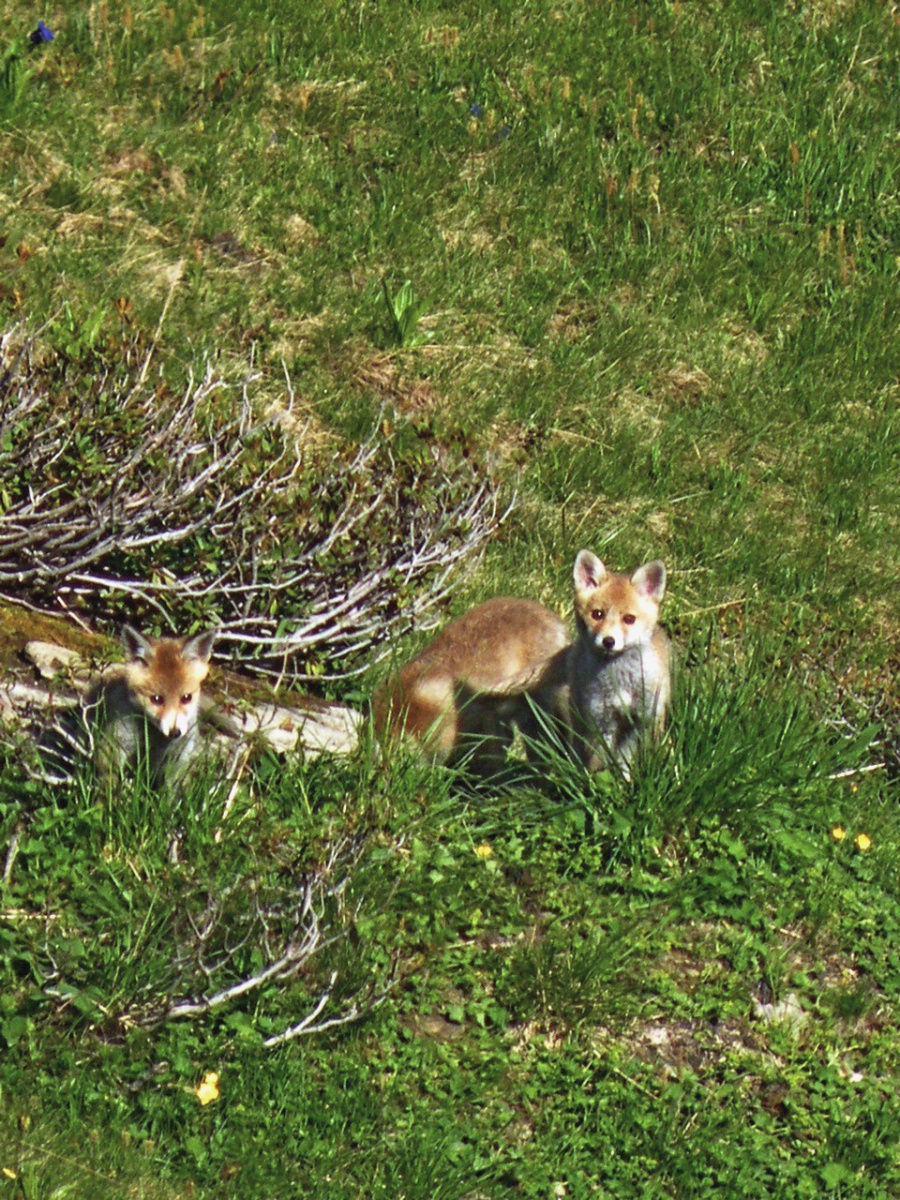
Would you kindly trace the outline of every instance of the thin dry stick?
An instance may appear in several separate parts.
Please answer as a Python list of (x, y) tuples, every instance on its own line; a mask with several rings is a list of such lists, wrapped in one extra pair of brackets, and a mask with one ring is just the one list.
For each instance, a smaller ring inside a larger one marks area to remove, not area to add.
[(733, 607), (743, 605), (747, 603), (747, 598), (742, 598), (729, 601), (723, 602), (684, 612), (678, 613), (679, 618), (689, 619), (710, 612), (716, 612)]
[(875, 772), (886, 768), (886, 764), (882, 762), (878, 762), (857, 768), (847, 768), (830, 774), (828, 778), (833, 780), (838, 779), (849, 778), (857, 775)]
[[(344, 927), (332, 928), (325, 923), (325, 901), (338, 900), (340, 912), (351, 874), (365, 846), (365, 840), (359, 836), (334, 842), (325, 861), (299, 884), (288, 885), (266, 895), (255, 881), (239, 880), (210, 894), (202, 912), (184, 911), (175, 932), (176, 952), (165, 1000), (157, 999), (119, 1015), (125, 1024), (152, 1027), (171, 1020), (194, 1019), (222, 1009), (254, 993), (260, 997), (296, 979), (315, 956), (345, 935)], [(263, 1043), (269, 1047), (357, 1019), (383, 1000), (393, 985), (389, 978), (381, 987), (366, 986), (329, 1017), (322, 1016), (333, 998), (339, 974), (335, 970), (304, 1016)], [(255, 969), (246, 974), (236, 967), (247, 947), (253, 945)], [(265, 961), (258, 965), (260, 953)]]
[(11, 881), (13, 869), (19, 852), (21, 839), (21, 829), (16, 828), (13, 832), (8, 847), (5, 859), (2, 877), (2, 887), (8, 887)]
[(172, 275), (172, 280), (166, 296), (153, 338), (146, 354), (142, 368), (136, 384), (140, 387), (144, 384), (151, 360), (159, 341), (168, 311), (178, 285), (183, 277), (185, 264), (185, 259), (181, 257), (175, 265)]
[(223, 836), (223, 827), (227, 821), (235, 801), (241, 779), (245, 771), (254, 748), (252, 741), (248, 741), (245, 745), (237, 747), (228, 775), (233, 775), (232, 782), (223, 809), (221, 819), (221, 826), (214, 832), (214, 842), (220, 843)]

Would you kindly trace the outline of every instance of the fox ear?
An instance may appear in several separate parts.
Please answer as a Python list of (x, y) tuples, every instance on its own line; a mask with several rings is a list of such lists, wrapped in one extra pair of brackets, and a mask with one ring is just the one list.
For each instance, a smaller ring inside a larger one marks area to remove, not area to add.
[(595, 554), (588, 550), (582, 550), (577, 555), (574, 567), (574, 578), (575, 588), (577, 592), (591, 591), (599, 587), (606, 577), (608, 573), (604, 564)]
[(184, 643), (182, 652), (184, 659), (206, 663), (210, 660), (213, 646), (217, 631), (213, 630), (193, 636)]
[(667, 575), (664, 563), (660, 560), (654, 560), (645, 564), (635, 571), (631, 578), (634, 585), (638, 591), (658, 604), (663, 598), (665, 592)]
[(146, 638), (131, 626), (126, 624), (121, 629), (121, 641), (129, 661), (136, 661), (148, 665), (152, 652), (152, 646)]

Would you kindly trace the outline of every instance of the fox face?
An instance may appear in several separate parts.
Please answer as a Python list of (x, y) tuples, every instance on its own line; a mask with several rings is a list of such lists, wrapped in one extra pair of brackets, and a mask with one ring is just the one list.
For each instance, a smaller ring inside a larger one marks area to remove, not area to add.
[(599, 557), (584, 549), (577, 556), (574, 569), (576, 619), (582, 632), (596, 652), (603, 656), (614, 656), (631, 647), (645, 645), (651, 640), (657, 625), (659, 606), (665, 591), (667, 573), (661, 560), (654, 560), (642, 566), (630, 576), (609, 573)]
[(201, 686), (208, 673), (214, 633), (205, 633), (186, 639), (174, 638), (146, 639), (129, 625), (121, 632), (128, 659), (125, 670), (125, 678), (133, 703), (166, 738), (176, 738), (184, 735), (195, 725), (198, 718)]

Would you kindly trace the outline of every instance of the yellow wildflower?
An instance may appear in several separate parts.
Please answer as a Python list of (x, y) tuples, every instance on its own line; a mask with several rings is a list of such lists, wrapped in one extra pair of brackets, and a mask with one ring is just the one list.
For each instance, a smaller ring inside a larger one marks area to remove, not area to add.
[(205, 1106), (219, 1099), (220, 1094), (219, 1089), (219, 1075), (215, 1072), (208, 1072), (195, 1090), (195, 1092), (201, 1104)]
[(487, 843), (482, 843), (475, 847), (475, 855), (484, 861), (493, 857), (493, 850), (491, 845)]
[(8, 1167), (3, 1167), (1, 1173), (5, 1178), (13, 1180), (17, 1179), (17, 1175), (15, 1171)]
[(846, 830), (839, 825), (832, 828), (831, 834), (834, 840), (841, 841), (846, 837)]
[(856, 835), (855, 842), (857, 849), (864, 852), (870, 848), (872, 844), (872, 839), (865, 833), (862, 832)]

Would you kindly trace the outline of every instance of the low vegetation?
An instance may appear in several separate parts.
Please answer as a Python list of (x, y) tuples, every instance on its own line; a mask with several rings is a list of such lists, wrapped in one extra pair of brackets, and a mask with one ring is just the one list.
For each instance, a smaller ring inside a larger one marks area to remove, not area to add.
[[(343, 450), (293, 420), (293, 399), (266, 418), (255, 417), (250, 379), (234, 390), (210, 373), (175, 396), (162, 382), (151, 390), (144, 382), (149, 355), (139, 370), (99, 359), (73, 373), (57, 356), (47, 364), (33, 363), (34, 346), (8, 336), (0, 342), (6, 358), (0, 398), (0, 486), (7, 502), (0, 518), (1, 584), (37, 603), (69, 604), (97, 615), (196, 623), (215, 627), (247, 668), (288, 679), (352, 672), (362, 649), (369, 661), (390, 635), (421, 619), (445, 597), (454, 568), (478, 551), (500, 521), (496, 485), (449, 455), (435, 455), (413, 435), (402, 446), (378, 427), (360, 444)], [(418, 587), (425, 594), (404, 612), (403, 597)]]
[(0, 329), (0, 590), (19, 605), (16, 621), (0, 620), (2, 662), (50, 608), (109, 632), (125, 614), (148, 632), (223, 624), (222, 657), (363, 707), (385, 668), (423, 643), (425, 625), (497, 593), (528, 594), (568, 614), (574, 555), (587, 546), (617, 571), (660, 556), (670, 572), (663, 619), (679, 651), (670, 731), (627, 781), (583, 772), (558, 756), (479, 789), (405, 754), (287, 762), (260, 752), (233, 781), (206, 778), (159, 797), (134, 780), (109, 795), (86, 775), (67, 790), (35, 783), (9, 750), (0, 777), (0, 852), (7, 854), (0, 929), (0, 1198), (288, 1196), (462, 1200), (508, 1197), (892, 1197), (900, 1187), (897, 751), (900, 229), (896, 116), (900, 102), (900, 14), (876, 0), (723, 3), (303, 4), (96, 2), (47, 11), (0, 1)]

